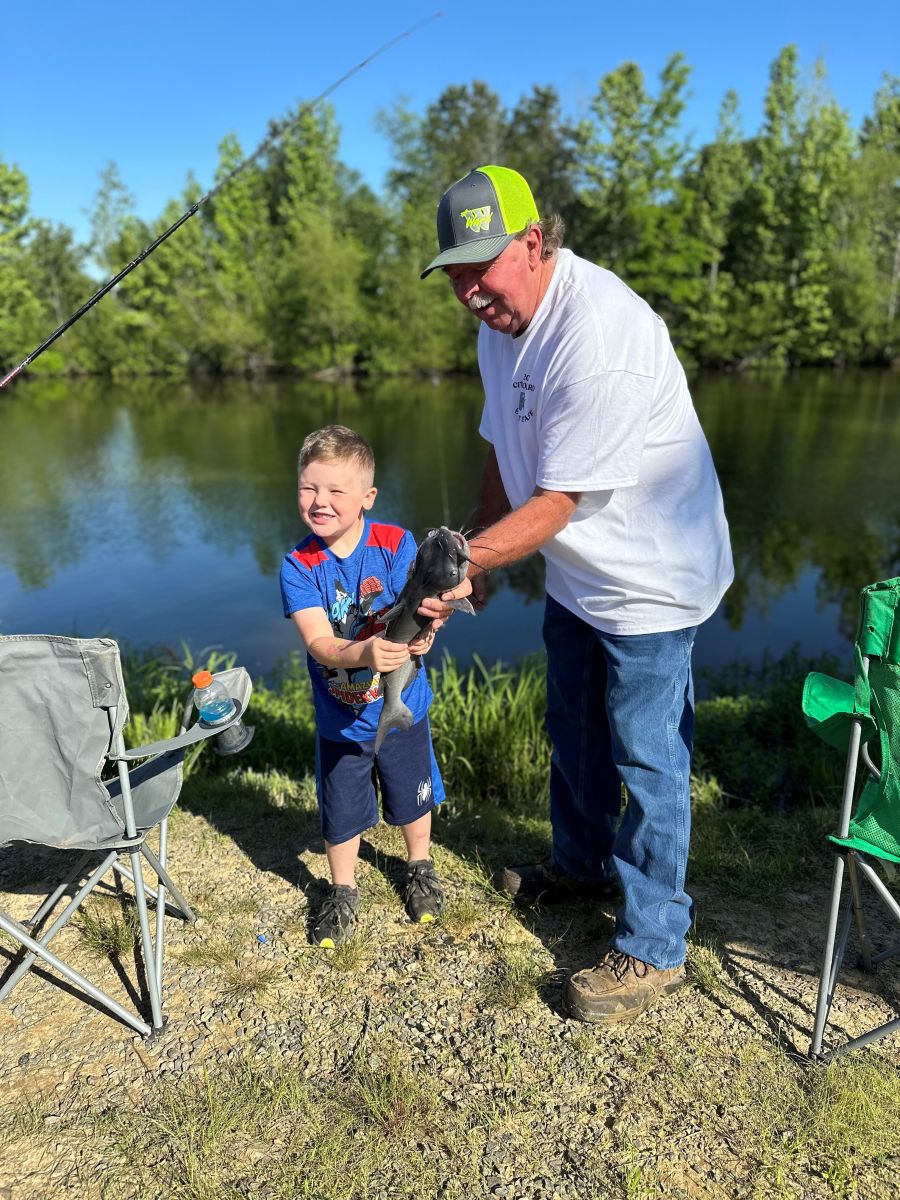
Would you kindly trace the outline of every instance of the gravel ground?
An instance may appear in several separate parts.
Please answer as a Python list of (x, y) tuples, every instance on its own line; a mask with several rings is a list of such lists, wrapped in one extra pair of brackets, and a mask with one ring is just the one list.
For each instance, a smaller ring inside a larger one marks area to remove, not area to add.
[[(169, 920), (165, 996), (168, 1025), (159, 1038), (145, 1042), (40, 971), (29, 975), (0, 1009), (0, 1200), (117, 1194), (111, 1184), (122, 1165), (108, 1133), (110, 1115), (151, 1111), (163, 1085), (196, 1080), (226, 1065), (277, 1056), (315, 1083), (394, 1048), (436, 1098), (448, 1124), (467, 1113), (467, 1168), (440, 1159), (425, 1130), (420, 1150), (441, 1196), (496, 1196), (514, 1200), (568, 1200), (592, 1197), (896, 1196), (896, 1157), (855, 1162), (852, 1186), (839, 1189), (813, 1154), (772, 1151), (795, 1137), (789, 1109), (777, 1129), (761, 1120), (753, 1083), (754, 1063), (798, 1073), (793, 1057), (808, 1047), (825, 908), (826, 888), (789, 896), (779, 913), (693, 886), (701, 923), (691, 951), (692, 985), (629, 1025), (601, 1031), (566, 1019), (560, 1005), (566, 976), (596, 957), (613, 911), (573, 904), (518, 913), (489, 894), (477, 863), (438, 843), (434, 853), (449, 899), (447, 921), (424, 929), (407, 923), (396, 889), (401, 867), (398, 833), (381, 827), (366, 840), (360, 874), (364, 908), (355, 953), (342, 959), (307, 944), (307, 917), (326, 865), (311, 836), (285, 837), (293, 821), (232, 820), (213, 827), (204, 816), (180, 812), (172, 831), (172, 874), (204, 914), (194, 927)], [(873, 981), (853, 971), (834, 1008), (838, 1036), (897, 1014), (897, 969)], [(68, 928), (53, 947), (127, 1006), (138, 976), (132, 953), (120, 965), (87, 946), (82, 930)], [(0, 850), (0, 906), (22, 919), (35, 909), (42, 879), (23, 886), (21, 868)], [(229, 1195), (266, 1195), (266, 1168), (279, 1144), (257, 1149), (256, 1183), (236, 1184)], [(416, 1194), (382, 1171), (352, 1195), (376, 1197)], [(878, 1063), (900, 1063), (900, 1036), (879, 1044)], [(160, 1184), (135, 1194), (169, 1196), (165, 1163), (159, 1165)], [(760, 1103), (771, 1104), (771, 1070), (760, 1084)], [(764, 1145), (754, 1144), (755, 1128), (765, 1129)], [(11, 958), (0, 946), (0, 969)]]

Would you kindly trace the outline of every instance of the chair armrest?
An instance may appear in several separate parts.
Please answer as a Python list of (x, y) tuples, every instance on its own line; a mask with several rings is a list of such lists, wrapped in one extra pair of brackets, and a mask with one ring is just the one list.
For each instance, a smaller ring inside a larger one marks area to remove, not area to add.
[(848, 749), (852, 724), (857, 723), (862, 727), (861, 740), (865, 743), (875, 731), (875, 722), (869, 714), (855, 711), (855, 685), (819, 672), (811, 672), (805, 680), (802, 697), (802, 708), (808, 727), (824, 742), (845, 753)]
[(139, 759), (156, 757), (216, 736), (242, 720), (246, 712), (252, 692), (252, 682), (248, 673), (242, 666), (215, 673), (213, 677), (223, 683), (235, 703), (237, 712), (227, 720), (211, 725), (200, 719), (189, 729), (175, 737), (127, 750), (120, 755), (108, 754), (109, 761), (134, 761)]

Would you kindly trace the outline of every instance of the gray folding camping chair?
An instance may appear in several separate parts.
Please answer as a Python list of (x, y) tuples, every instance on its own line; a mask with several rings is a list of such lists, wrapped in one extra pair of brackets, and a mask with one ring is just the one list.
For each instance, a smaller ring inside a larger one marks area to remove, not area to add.
[[(0, 909), (0, 930), (18, 942), (22, 955), (0, 982), (0, 1000), (5, 998), (39, 959), (144, 1037), (163, 1028), (162, 991), (165, 910), (193, 923), (195, 915), (167, 871), (167, 819), (180, 793), (186, 747), (213, 736), (219, 753), (235, 753), (249, 744), (253, 731), (242, 724), (253, 686), (243, 667), (217, 673), (236, 703), (235, 715), (214, 727), (199, 720), (188, 730), (193, 707), (187, 699), (179, 736), (126, 751), (123, 733), (128, 714), (118, 646), (114, 641), (42, 635), (0, 636), (0, 845), (11, 855), (24, 843), (78, 852), (71, 870), (28, 920), (20, 923)], [(112, 873), (132, 884), (138, 916), (141, 952), (150, 1008), (151, 1024), (127, 1010), (49, 949), (49, 943), (78, 911), (99, 884)], [(156, 946), (151, 938), (147, 897), (156, 905)], [(43, 925), (70, 890), (74, 892), (61, 912), (45, 930)], [(142, 858), (156, 875), (156, 888), (143, 881)], [(147, 844), (148, 834), (159, 828), (158, 855)]]

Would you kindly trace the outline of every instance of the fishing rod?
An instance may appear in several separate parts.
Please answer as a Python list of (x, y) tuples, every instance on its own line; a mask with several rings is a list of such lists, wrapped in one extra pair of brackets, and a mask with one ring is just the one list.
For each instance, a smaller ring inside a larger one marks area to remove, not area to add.
[(443, 15), (438, 11), (411, 26), (385, 43), (363, 60), (326, 87), (317, 97), (301, 106), (296, 114), (275, 125), (267, 138), (263, 140), (254, 152), (235, 167), (215, 186), (194, 203), (168, 228), (95, 293), (17, 366), (0, 380), (0, 390), (12, 381), (109, 292), (212, 198), (246, 168), (272, 147), (286, 132), (338, 88), (374, 60), (404, 39), (411, 36)]

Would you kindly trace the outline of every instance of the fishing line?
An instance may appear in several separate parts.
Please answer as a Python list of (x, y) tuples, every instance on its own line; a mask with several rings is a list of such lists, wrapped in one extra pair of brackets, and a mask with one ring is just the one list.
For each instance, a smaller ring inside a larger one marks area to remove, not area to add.
[(193, 204), (168, 228), (95, 293), (17, 366), (0, 380), (0, 390), (12, 381), (88, 311), (190, 218), (207, 202), (234, 179), (237, 175), (269, 149), (292, 127), (343, 84), (374, 60), (404, 39), (411, 36), (443, 15), (438, 11), (414, 24), (382, 45), (367, 57), (330, 84), (314, 99), (303, 104), (295, 115), (274, 126), (268, 137), (262, 141), (255, 151), (235, 167), (217, 184)]

